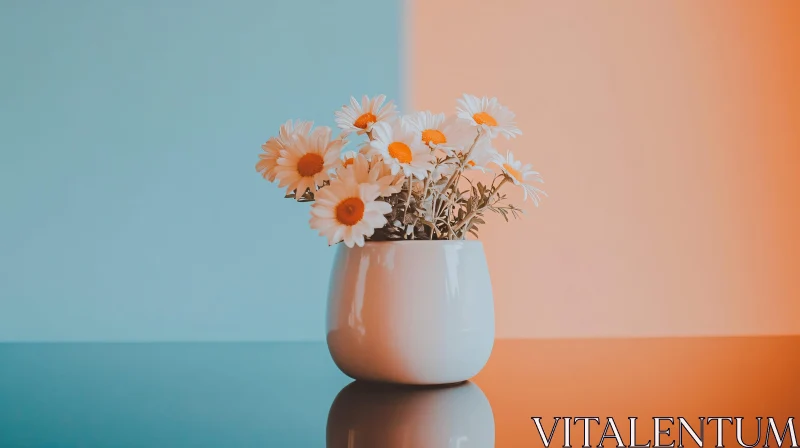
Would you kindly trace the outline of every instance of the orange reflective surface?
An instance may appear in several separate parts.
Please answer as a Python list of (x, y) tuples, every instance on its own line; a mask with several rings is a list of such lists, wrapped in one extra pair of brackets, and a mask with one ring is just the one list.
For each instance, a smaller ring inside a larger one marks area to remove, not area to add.
[[(743, 416), (743, 434), (747, 443), (755, 442), (756, 416), (775, 417), (781, 431), (788, 416), (800, 415), (800, 337), (748, 337), (714, 338), (559, 340), (505, 340), (498, 343), (487, 366), (473, 381), (484, 391), (492, 406), (496, 428), (496, 447), (528, 447), (543, 446), (531, 416), (541, 416), (544, 429), (549, 433), (554, 417), (598, 416), (604, 426), (608, 416), (613, 416), (625, 442), (629, 442), (628, 417), (639, 417), (639, 442), (645, 442), (653, 436), (653, 417), (684, 417), (695, 427), (699, 417)], [(726, 445), (737, 446), (734, 427), (724, 423), (723, 432)], [(572, 427), (572, 446), (582, 445), (583, 422)], [(706, 447), (715, 445), (716, 423), (706, 427)], [(603, 428), (593, 424), (591, 442), (595, 447)], [(559, 426), (554, 444), (560, 446), (563, 435)], [(684, 445), (697, 446), (685, 435)], [(604, 445), (614, 447), (613, 438)], [(800, 437), (800, 424), (795, 425)]]

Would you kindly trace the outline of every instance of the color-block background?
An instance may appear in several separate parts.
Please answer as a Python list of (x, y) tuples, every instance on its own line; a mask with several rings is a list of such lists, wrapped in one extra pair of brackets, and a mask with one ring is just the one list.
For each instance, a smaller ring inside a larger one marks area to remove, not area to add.
[(524, 136), (506, 145), (542, 171), (550, 198), (522, 224), (487, 226), (484, 232), (497, 302), (498, 328), (503, 337), (545, 337), (775, 334), (800, 332), (800, 2), (774, 1), (767, 5), (743, 1), (678, 2), (583, 2), (441, 0), (415, 3), (409, 18), (411, 103), (414, 108), (448, 109), (463, 90), (498, 97), (517, 113)]
[(277, 188), (264, 181), (254, 170), (261, 144), (288, 118), (308, 118), (333, 126), (333, 112), (353, 94), (382, 92), (399, 98), (399, 3), (358, 1), (160, 0), (112, 2), (97, 0), (19, 2), (0, 1), (0, 148), (0, 340), (271, 340), (322, 339), (328, 275), (333, 251), (308, 226), (308, 207), (285, 200)]
[(287, 118), (307, 118), (332, 126), (332, 112), (352, 95), (385, 93), (405, 106), (451, 111), (461, 92), (496, 96), (516, 112), (524, 137), (501, 144), (531, 162), (544, 174), (549, 198), (522, 221), (507, 225), (495, 219), (483, 231), (495, 290), (498, 337), (575, 337), (800, 333), (800, 4), (789, 0), (763, 5), (744, 1), (621, 3), (437, 0), (407, 3), (348, 1), (119, 2), (45, 0), (0, 2), (0, 324), (0, 340), (323, 340), (326, 287), (333, 251), (307, 227), (307, 206), (290, 203), (253, 171), (260, 144)]

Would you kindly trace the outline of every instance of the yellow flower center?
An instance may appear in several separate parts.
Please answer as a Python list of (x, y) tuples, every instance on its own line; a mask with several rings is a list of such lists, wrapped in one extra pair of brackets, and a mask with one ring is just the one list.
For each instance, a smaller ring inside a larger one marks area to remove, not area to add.
[(373, 123), (377, 121), (377, 118), (372, 112), (368, 112), (363, 114), (354, 121), (354, 126), (361, 129), (366, 129), (369, 123)]
[(336, 212), (336, 218), (339, 223), (343, 225), (352, 226), (360, 222), (363, 217), (365, 206), (363, 201), (357, 197), (352, 197), (342, 200), (336, 207), (335, 214)]
[(487, 113), (482, 111), (477, 113), (473, 115), (473, 119), (480, 125), (485, 124), (491, 126), (497, 126), (497, 122), (494, 117)]
[(513, 168), (510, 164), (504, 164), (502, 165), (505, 170), (513, 179), (514, 180), (520, 182), (523, 180), (521, 173), (517, 170)]
[(390, 155), (400, 163), (410, 163), (413, 159), (411, 150), (409, 146), (402, 142), (394, 142), (388, 145), (388, 151)]
[(303, 177), (311, 177), (322, 171), (324, 167), (324, 159), (319, 154), (313, 153), (307, 153), (300, 158), (297, 164), (297, 172)]
[(444, 134), (438, 130), (434, 129), (427, 129), (422, 132), (422, 139), (424, 143), (429, 145), (432, 144), (442, 144), (447, 142), (446, 138)]
[(343, 167), (346, 167), (353, 164), (355, 159), (356, 158), (350, 157), (352, 158), (348, 158), (343, 161)]

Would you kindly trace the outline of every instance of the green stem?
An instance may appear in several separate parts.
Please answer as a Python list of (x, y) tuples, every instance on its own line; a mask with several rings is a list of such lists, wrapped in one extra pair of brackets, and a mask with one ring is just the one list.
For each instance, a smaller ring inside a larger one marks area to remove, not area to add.
[[(476, 146), (482, 134), (478, 128), (477, 134), (471, 146), (463, 158), (459, 158), (459, 162), (458, 167), (450, 178), (442, 191), (442, 195), (447, 195), (447, 191), (453, 184), (456, 179), (459, 178), (464, 168), (466, 162)], [(442, 211), (439, 206), (442, 205), (438, 196), (434, 202), (434, 217), (438, 217), (439, 213)]]

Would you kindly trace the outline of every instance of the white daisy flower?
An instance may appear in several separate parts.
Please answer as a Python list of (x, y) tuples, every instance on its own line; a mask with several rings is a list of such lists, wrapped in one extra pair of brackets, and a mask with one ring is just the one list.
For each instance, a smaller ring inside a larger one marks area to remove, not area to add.
[[(391, 212), (391, 205), (386, 202), (377, 199), (379, 195), (379, 188), (377, 184), (355, 182), (353, 175), (344, 175), (343, 177), (335, 179), (326, 187), (318, 191), (311, 209), (310, 227), (319, 231), (319, 234), (327, 238), (329, 246), (342, 241), (349, 247), (356, 245), (363, 246), (365, 242), (365, 238), (373, 235), (375, 229), (383, 227), (387, 222), (385, 215)], [(348, 171), (354, 169), (354, 164), (343, 170)]]
[[(471, 145), (467, 146), (463, 151), (458, 149), (454, 154), (461, 159), (468, 157), (464, 161), (464, 170), (477, 170), (489, 173), (493, 171), (489, 168), (489, 164), (495, 161), (499, 155), (492, 145), (491, 140), (488, 136), (481, 136), (475, 144), (474, 149), (466, 155)], [(448, 177), (452, 176), (458, 166), (458, 161), (448, 161), (437, 166), (431, 176), (434, 180), (443, 176)]]
[(277, 162), (280, 157), (280, 151), (286, 148), (292, 141), (295, 134), (307, 135), (311, 128), (314, 122), (306, 121), (295, 121), (289, 120), (281, 126), (277, 137), (272, 137), (264, 144), (261, 147), (264, 153), (258, 155), (260, 159), (256, 166), (256, 170), (261, 173), (263, 177), (271, 182), (275, 180), (276, 172)]
[(469, 125), (466, 121), (453, 116), (446, 119), (444, 113), (434, 114), (429, 111), (422, 111), (403, 117), (403, 120), (405, 124), (420, 132), (422, 141), (431, 148), (441, 150), (448, 155), (452, 155), (454, 150), (470, 143), (475, 136), (474, 128)]
[(294, 190), (296, 199), (301, 198), (308, 188), (313, 192), (329, 178), (329, 171), (336, 167), (339, 162), (339, 154), (346, 141), (338, 138), (331, 140), (331, 131), (329, 127), (322, 126), (315, 129), (309, 134), (295, 134), (291, 143), (281, 150), (275, 170), (275, 179), (279, 181), (279, 187), (287, 187), (287, 195)]
[(391, 125), (385, 122), (379, 122), (373, 128), (372, 135), (373, 139), (370, 143), (372, 153), (381, 155), (385, 163), (390, 166), (392, 175), (401, 171), (408, 177), (413, 176), (423, 180), (433, 167), (432, 163), (434, 159), (429, 148), (421, 142), (421, 133), (397, 120)]
[(276, 137), (270, 137), (261, 147), (264, 152), (258, 155), (260, 160), (256, 163), (256, 170), (261, 173), (264, 178), (265, 179), (271, 182), (275, 180), (275, 169), (277, 166), (277, 160), (280, 156), (280, 150), (286, 146)]
[(359, 154), (353, 151), (348, 151), (343, 153), (339, 163), (341, 163), (339, 167), (337, 167), (337, 171), (342, 168), (350, 165), (354, 162), (356, 157)]
[(459, 99), (457, 109), (458, 117), (468, 121), (474, 126), (478, 126), (484, 130), (493, 138), (501, 134), (506, 136), (506, 138), (511, 138), (523, 134), (514, 121), (515, 114), (505, 107), (498, 103), (496, 98), (490, 99), (486, 97), (478, 98), (472, 95), (464, 94), (462, 99)]
[(400, 192), (406, 179), (403, 173), (392, 174), (390, 166), (385, 163), (381, 157), (376, 155), (370, 162), (370, 172), (376, 171), (379, 172), (377, 182), (380, 188), (380, 196), (389, 196)]
[(508, 179), (509, 179), (516, 185), (523, 188), (525, 201), (530, 194), (535, 206), (538, 206), (541, 199), (540, 195), (547, 196), (544, 191), (531, 185), (529, 182), (545, 183), (539, 173), (532, 170), (531, 164), (523, 165), (521, 161), (515, 159), (512, 153), (508, 151), (505, 157), (499, 154), (494, 161), (502, 170)]
[(500, 155), (492, 145), (491, 140), (488, 136), (483, 136), (478, 139), (475, 145), (474, 149), (470, 152), (465, 164), (465, 168), (479, 170), (485, 172), (492, 172), (488, 165), (497, 159)]
[(358, 183), (365, 183), (378, 185), (379, 189), (379, 196), (388, 196), (400, 192), (405, 178), (402, 173), (392, 174), (389, 166), (385, 164), (380, 156), (376, 154), (370, 161), (364, 154), (357, 154), (353, 158), (347, 160), (352, 162), (337, 170), (337, 178)]
[[(345, 176), (355, 176), (354, 181), (358, 183), (374, 183), (378, 185), (380, 189), (380, 196), (388, 196), (400, 192), (405, 179), (402, 173), (392, 174), (389, 166), (384, 163), (382, 157), (376, 154), (369, 160), (365, 154), (349, 151), (344, 153), (341, 164), (336, 171), (336, 177)], [(355, 164), (353, 169), (345, 169)]]
[(384, 105), (385, 95), (379, 95), (371, 99), (364, 94), (360, 105), (354, 97), (351, 97), (349, 106), (344, 105), (341, 110), (335, 112), (335, 121), (338, 127), (346, 133), (355, 132), (360, 135), (371, 131), (374, 124), (379, 122), (383, 122), (392, 119), (396, 114), (396, 108), (391, 100)]

